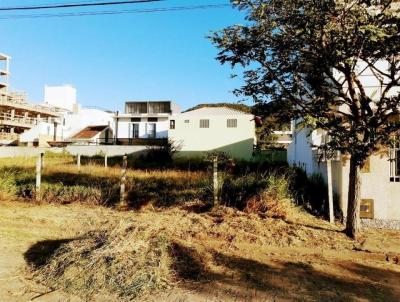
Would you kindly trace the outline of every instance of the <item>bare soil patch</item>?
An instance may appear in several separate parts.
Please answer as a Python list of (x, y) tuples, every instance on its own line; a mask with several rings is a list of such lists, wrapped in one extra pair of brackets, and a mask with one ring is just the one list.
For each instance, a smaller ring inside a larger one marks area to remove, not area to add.
[[(400, 265), (396, 259), (400, 253), (400, 231), (365, 230), (361, 238), (355, 243), (340, 232), (343, 226), (330, 224), (303, 213), (294, 213), (285, 220), (262, 217), (222, 207), (209, 211), (192, 211), (197, 207), (174, 208), (159, 210), (149, 209), (138, 212), (121, 213), (99, 207), (42, 205), (33, 206), (22, 203), (2, 202), (0, 206), (0, 245), (6, 247), (0, 251), (0, 300), (11, 301), (26, 301), (46, 291), (54, 291), (33, 301), (66, 301), (70, 299), (105, 301), (119, 301), (135, 299), (139, 301), (400, 301)], [(40, 293), (36, 293), (22, 280), (24, 275), (42, 285)], [(29, 267), (31, 274), (26, 275), (25, 267)]]

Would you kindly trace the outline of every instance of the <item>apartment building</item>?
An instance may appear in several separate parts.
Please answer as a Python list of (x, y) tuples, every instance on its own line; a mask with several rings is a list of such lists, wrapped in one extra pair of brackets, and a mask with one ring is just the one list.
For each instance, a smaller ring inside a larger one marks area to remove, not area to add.
[(58, 126), (61, 122), (60, 113), (54, 109), (44, 106), (28, 104), (25, 93), (21, 93), (11, 92), (9, 86), (9, 78), (10, 74), (9, 70), (10, 62), (10, 57), (0, 53), (0, 145), (8, 145), (19, 144), (20, 136), (31, 129), (42, 123), (46, 123), (46, 131), (37, 141), (55, 140)]
[(180, 109), (178, 105), (173, 102), (168, 100), (162, 101), (129, 101), (125, 103), (125, 112), (122, 114), (117, 113), (114, 117), (114, 131), (115, 135), (114, 144), (121, 144), (140, 145), (143, 144), (156, 144), (159, 142), (168, 138), (169, 118), (172, 114), (179, 113)]

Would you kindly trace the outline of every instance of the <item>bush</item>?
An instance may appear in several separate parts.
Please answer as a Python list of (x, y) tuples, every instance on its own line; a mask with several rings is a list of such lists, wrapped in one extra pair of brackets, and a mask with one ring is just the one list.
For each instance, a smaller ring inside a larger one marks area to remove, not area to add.
[(284, 177), (283, 175), (279, 175), (271, 174), (266, 177), (266, 187), (261, 193), (254, 197), (249, 200), (246, 205), (245, 211), (248, 212), (264, 213), (266, 216), (276, 218), (287, 218), (290, 208), (291, 210), (294, 206), (292, 198), (290, 191), (290, 178)]
[(291, 186), (291, 190), (297, 203), (297, 204), (301, 205), (314, 215), (323, 216), (327, 213), (328, 195), (328, 189), (326, 184), (321, 174), (314, 174), (310, 176), (307, 175), (306, 172), (299, 168), (295, 168), (294, 173), (293, 180)]

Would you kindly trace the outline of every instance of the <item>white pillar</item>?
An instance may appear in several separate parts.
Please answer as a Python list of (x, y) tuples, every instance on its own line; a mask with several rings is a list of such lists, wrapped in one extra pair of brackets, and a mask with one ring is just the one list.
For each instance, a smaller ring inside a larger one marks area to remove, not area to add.
[(329, 219), (330, 223), (334, 223), (334, 218), (333, 199), (333, 194), (332, 175), (332, 162), (329, 158), (326, 163), (327, 163), (327, 169), (328, 187), (328, 195), (329, 213)]

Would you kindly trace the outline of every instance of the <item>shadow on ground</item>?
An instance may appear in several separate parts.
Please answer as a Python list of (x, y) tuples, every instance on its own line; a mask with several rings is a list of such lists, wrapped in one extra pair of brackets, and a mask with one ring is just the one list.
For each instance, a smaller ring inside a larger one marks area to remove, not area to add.
[[(173, 248), (175, 259), (174, 268), (179, 276), (189, 282), (183, 282), (184, 286), (205, 296), (216, 297), (222, 301), (227, 300), (232, 301), (232, 296), (237, 298), (237, 301), (271, 301), (275, 299), (307, 301), (358, 301), (362, 300), (369, 301), (399, 301), (400, 293), (397, 283), (400, 278), (400, 273), (356, 263), (349, 261), (329, 264), (325, 269), (316, 269), (311, 262), (283, 261), (269, 261), (265, 263), (250, 259), (228, 255), (215, 251), (210, 251), (212, 255), (212, 266), (205, 264), (204, 257), (197, 252), (194, 248), (175, 243)], [(193, 286), (193, 281), (201, 281), (198, 283)]]
[(75, 240), (76, 239), (61, 239), (59, 240), (46, 240), (40, 241), (30, 246), (28, 250), (24, 254), (24, 258), (27, 263), (32, 266), (36, 269), (46, 264), (48, 261), (62, 244)]

